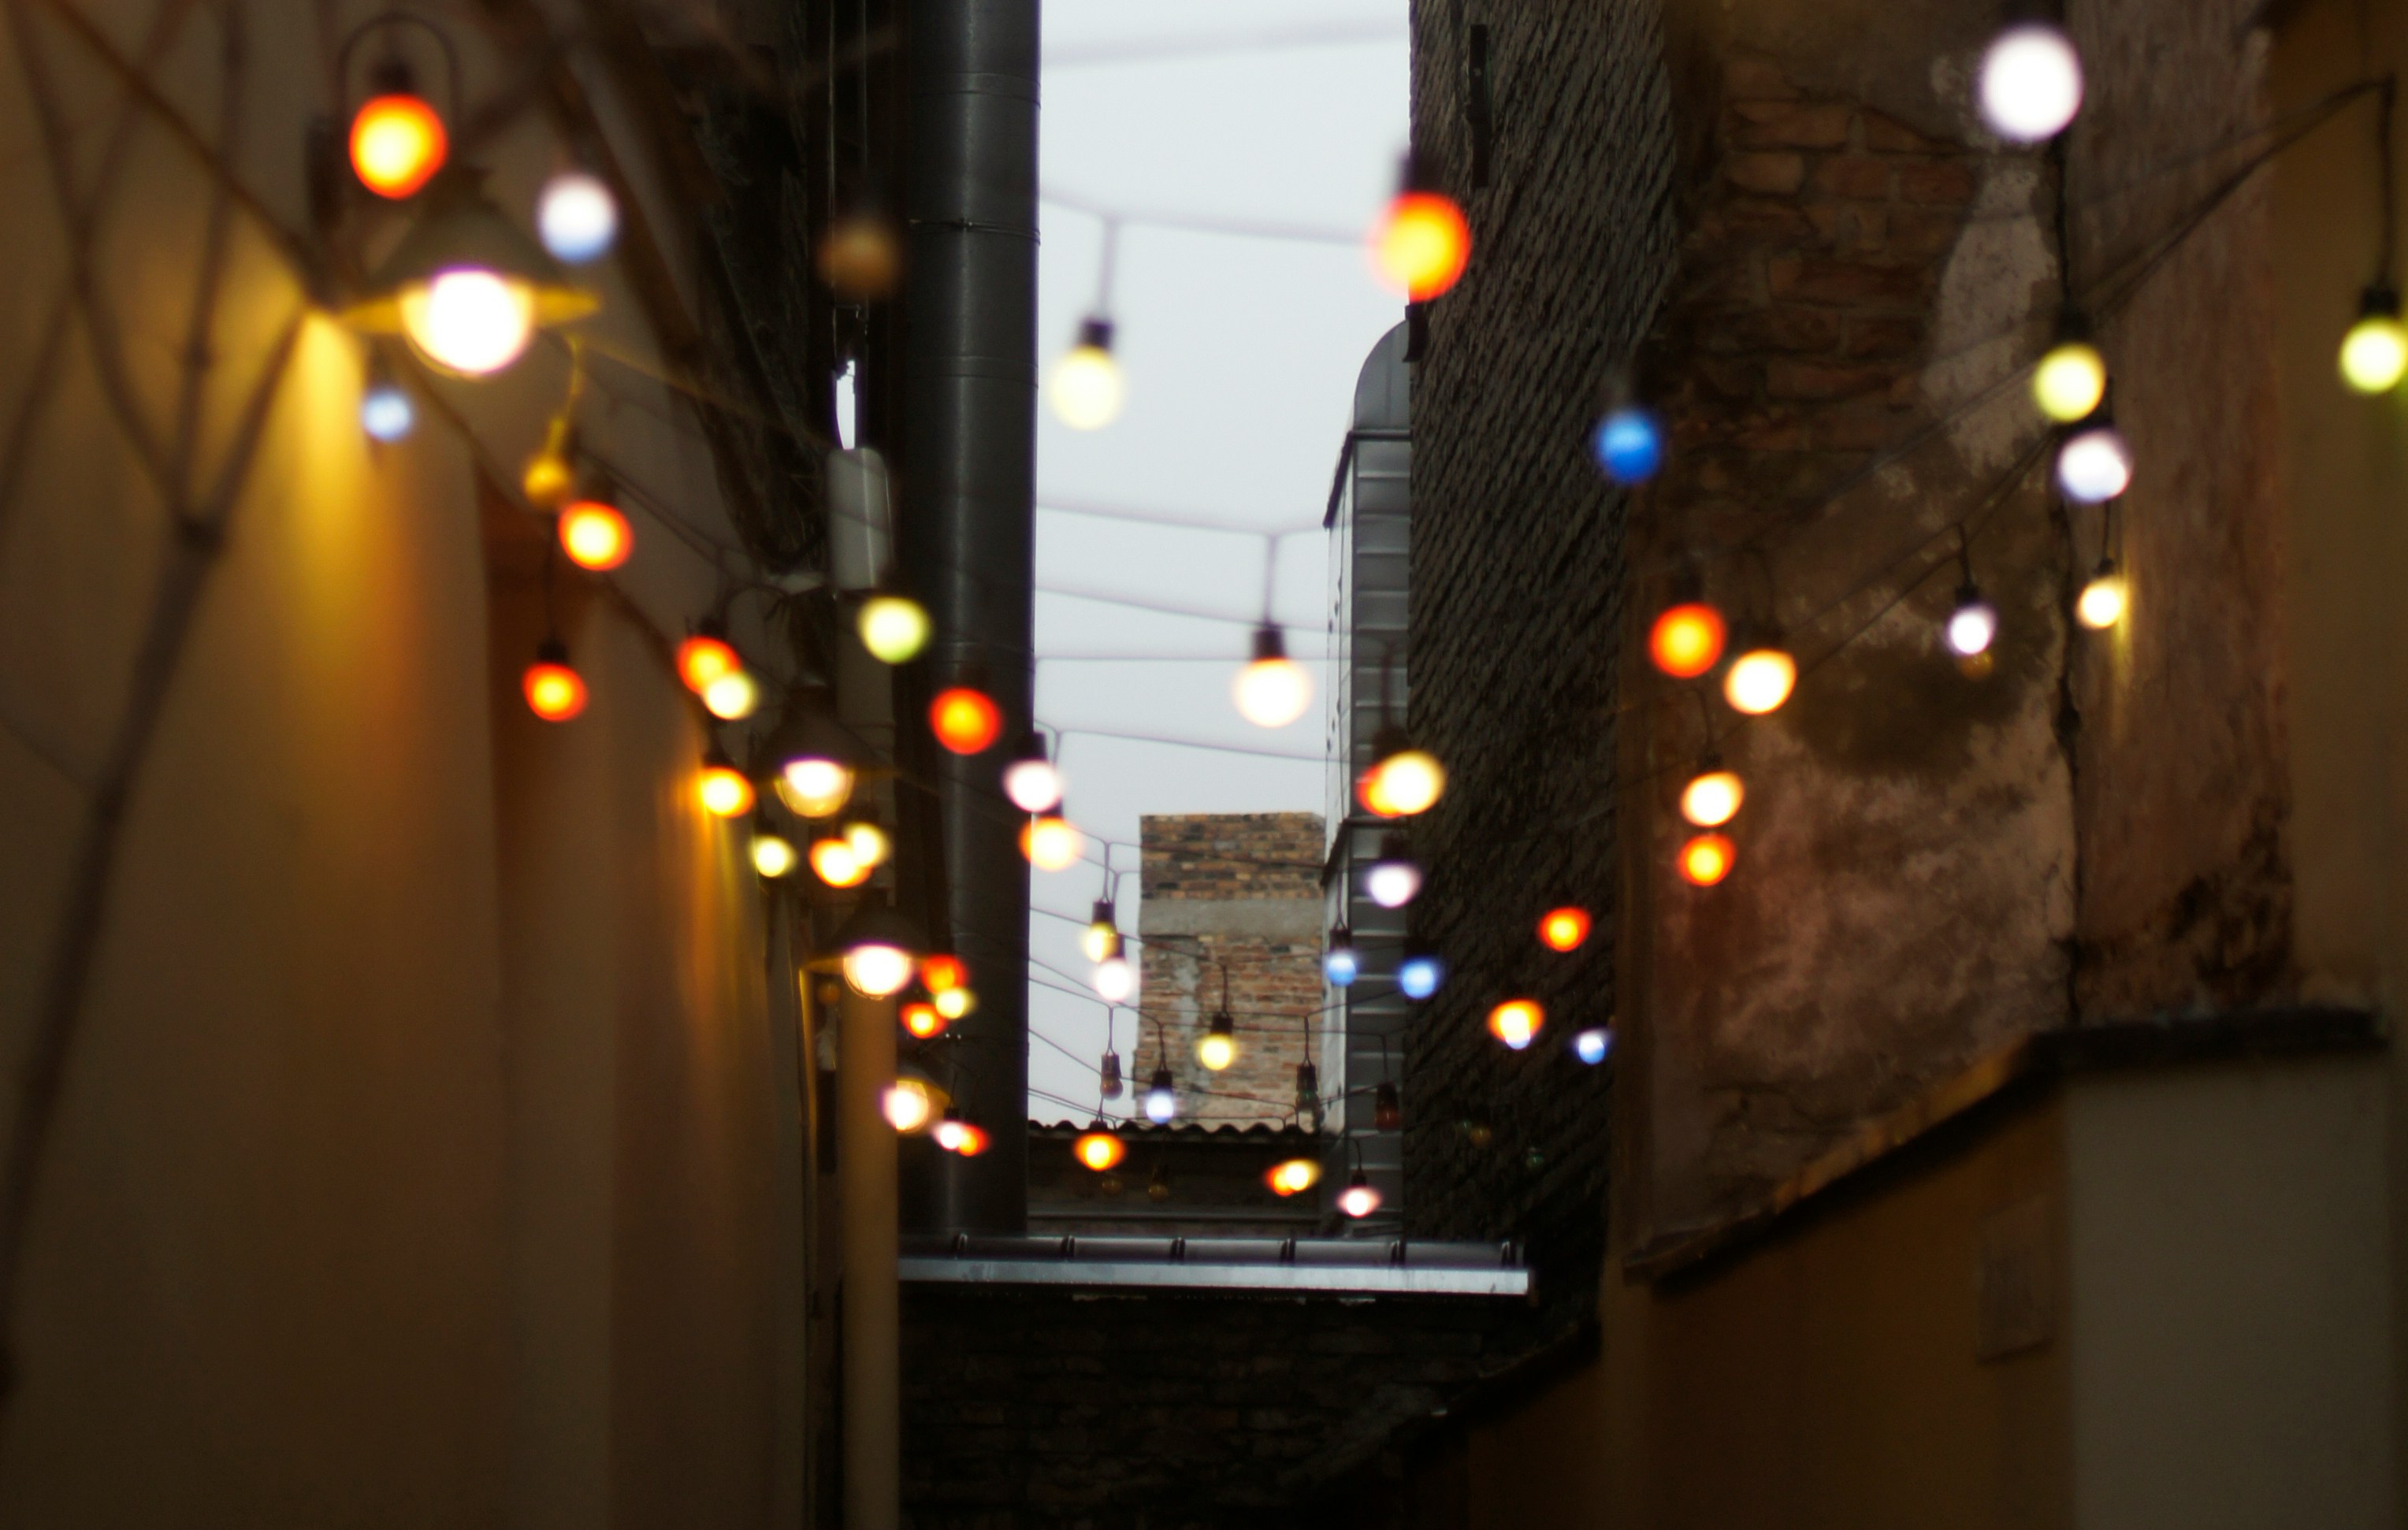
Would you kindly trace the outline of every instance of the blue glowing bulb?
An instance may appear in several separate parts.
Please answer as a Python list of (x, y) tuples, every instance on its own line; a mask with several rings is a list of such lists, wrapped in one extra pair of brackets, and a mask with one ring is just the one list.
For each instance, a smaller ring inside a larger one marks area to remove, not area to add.
[(370, 386), (363, 395), (360, 409), (361, 425), (366, 434), (377, 441), (390, 444), (407, 437), (415, 427), (415, 408), (408, 393), (394, 382), (380, 381)]
[(1663, 462), (1664, 447), (1661, 426), (1648, 411), (1627, 405), (1608, 414), (1598, 427), (1593, 443), (1596, 458), (1608, 476), (1619, 484), (1630, 485), (1645, 481), (1656, 474)]
[(1582, 1031), (1573, 1037), (1573, 1051), (1583, 1063), (1592, 1065), (1601, 1064), (1611, 1053), (1613, 1037), (1611, 1028), (1599, 1027)]
[(1157, 1069), (1153, 1076), (1144, 1102), (1146, 1116), (1156, 1124), (1168, 1124), (1177, 1114), (1178, 1102), (1175, 1086), (1168, 1069)]
[(1444, 968), (1442, 962), (1436, 956), (1427, 954), (1415, 954), (1407, 957), (1398, 965), (1397, 981), (1399, 990), (1410, 999), (1426, 1000), (1435, 993), (1443, 981)]
[(1357, 953), (1351, 946), (1334, 947), (1326, 952), (1322, 963), (1326, 979), (1333, 986), (1343, 988), (1352, 985), (1359, 975), (1360, 966)]

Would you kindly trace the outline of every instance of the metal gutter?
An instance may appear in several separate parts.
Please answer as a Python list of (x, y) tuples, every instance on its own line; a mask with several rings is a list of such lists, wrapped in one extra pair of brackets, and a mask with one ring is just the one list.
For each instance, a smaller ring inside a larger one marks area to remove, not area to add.
[(1350, 1294), (1527, 1296), (1531, 1279), (1515, 1245), (1361, 1239), (1126, 1237), (980, 1237), (964, 1235), (951, 1239), (906, 1238), (900, 1267), (903, 1281), (922, 1283)]

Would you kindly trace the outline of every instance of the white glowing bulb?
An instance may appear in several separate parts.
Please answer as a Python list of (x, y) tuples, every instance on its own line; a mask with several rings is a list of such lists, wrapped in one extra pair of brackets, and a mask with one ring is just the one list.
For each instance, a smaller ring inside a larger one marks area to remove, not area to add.
[(836, 760), (808, 755), (786, 761), (775, 786), (781, 800), (799, 816), (809, 819), (830, 817), (842, 808), (854, 786), (854, 772)]
[(440, 270), (424, 283), (412, 283), (399, 294), (403, 330), (412, 345), (434, 365), (462, 376), (483, 377), (506, 368), (524, 352), (535, 329), (535, 293), (529, 285), (481, 267), (465, 266)]
[(407, 437), (415, 427), (415, 408), (408, 393), (395, 383), (386, 380), (373, 383), (363, 395), (360, 414), (363, 432), (380, 443), (391, 444)]
[(1268, 730), (1283, 727), (1301, 717), (1313, 700), (1313, 682), (1303, 665), (1284, 657), (1257, 659), (1242, 667), (1233, 681), (1232, 694), (1238, 711), (1251, 723)]
[(1377, 861), (1365, 875), (1365, 890), (1374, 902), (1383, 908), (1399, 908), (1411, 903), (1420, 891), (1423, 879), (1421, 868), (1412, 861), (1400, 859)]
[(1733, 662), (1725, 678), (1725, 695), (1734, 709), (1748, 715), (1765, 715), (1778, 708), (1789, 696), (1797, 681), (1797, 665), (1794, 657), (1783, 649), (1767, 647), (1747, 651)]
[(1946, 624), (1945, 635), (1949, 647), (1961, 657), (1971, 657), (1987, 651), (1996, 636), (1999, 620), (1997, 610), (1977, 594), (1962, 593)]
[(1339, 1208), (1348, 1217), (1359, 1220), (1371, 1214), (1382, 1203), (1382, 1196), (1359, 1172), (1354, 1181), (1337, 1196)]
[(1041, 759), (1024, 759), (1014, 763), (1005, 770), (1003, 779), (1006, 795), (1021, 810), (1034, 814), (1045, 813), (1059, 805), (1064, 795), (1064, 784), (1060, 770), (1049, 762)]
[(1124, 385), (1119, 366), (1111, 352), (1111, 326), (1106, 322), (1090, 320), (1082, 327), (1080, 340), (1056, 365), (1048, 393), (1057, 416), (1071, 428), (1089, 432), (1105, 427), (1119, 415), (1124, 398)]
[(2085, 504), (2103, 503), (2127, 492), (2133, 476), (2133, 461), (2128, 443), (2114, 426), (2102, 423), (2083, 428), (2069, 436), (2057, 454), (2057, 476), (2059, 487), (2069, 499)]
[(618, 207), (614, 196), (605, 182), (587, 172), (572, 171), (552, 177), (539, 193), (537, 213), (538, 232), (546, 250), (556, 258), (572, 265), (598, 259), (609, 250), (618, 230)]
[(739, 669), (716, 678), (706, 686), (702, 694), (703, 705), (714, 716), (725, 721), (737, 721), (747, 717), (758, 707), (759, 695), (757, 684), (747, 672)]
[(895, 1130), (903, 1134), (915, 1133), (925, 1127), (934, 1113), (934, 1102), (925, 1084), (917, 1080), (904, 1079), (884, 1091), (881, 1100), (882, 1112)]
[(2076, 606), (2077, 620), (2087, 629), (2103, 630), (2113, 627), (2122, 619), (2128, 606), (2128, 593), (2124, 579), (2109, 565), (2102, 565), (2078, 594)]
[(900, 948), (881, 943), (867, 943), (846, 950), (840, 961), (845, 980), (858, 992), (869, 997), (887, 997), (900, 992), (911, 979), (917, 965), (911, 954)]
[(1982, 60), (1979, 74), (1979, 102), (1985, 122), (2002, 138), (2018, 143), (2039, 143), (2063, 131), (2078, 112), (2084, 98), (2083, 68), (2078, 53), (2062, 30), (2043, 22), (2028, 22), (2007, 28), (1992, 43)]
[(1099, 997), (1111, 1004), (1125, 1002), (1135, 992), (1136, 976), (1133, 966), (1125, 957), (1116, 955), (1096, 964), (1092, 974), (1092, 983)]
[(781, 878), (789, 874), (798, 863), (799, 856), (791, 842), (777, 835), (765, 833), (756, 836), (752, 844), (752, 858), (756, 870), (762, 877), (773, 879)]

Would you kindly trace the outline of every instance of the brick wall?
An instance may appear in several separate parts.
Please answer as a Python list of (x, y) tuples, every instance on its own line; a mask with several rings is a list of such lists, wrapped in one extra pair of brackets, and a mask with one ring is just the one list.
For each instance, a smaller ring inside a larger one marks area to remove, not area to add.
[[(1139, 1089), (1164, 1054), (1181, 1085), (1182, 1119), (1212, 1122), (1279, 1122), (1292, 1118), (1297, 1065), (1311, 1056), (1308, 1028), (1319, 1030), (1324, 994), (1318, 962), (1322, 940), (1320, 868), (1325, 840), (1323, 820), (1313, 813), (1145, 816), (1141, 821), (1141, 1012), (1146, 1022), (1135, 1051), (1134, 1082)], [(1240, 1048), (1236, 1065), (1216, 1075), (1197, 1063), (1194, 1045), (1223, 1001), (1224, 981)]]

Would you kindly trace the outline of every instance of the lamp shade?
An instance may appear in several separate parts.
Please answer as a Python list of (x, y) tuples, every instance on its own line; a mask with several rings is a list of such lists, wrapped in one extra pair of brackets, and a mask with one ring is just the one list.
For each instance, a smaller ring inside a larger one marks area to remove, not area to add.
[(565, 269), (484, 195), (481, 173), (454, 165), (440, 172), (425, 191), (426, 203), (419, 220), (369, 280), (366, 294), (343, 314), (348, 322), (367, 333), (402, 335), (430, 365), (457, 376), (480, 377), (498, 372), (518, 359), (537, 331), (587, 316), (600, 306), (595, 294), (569, 284)]

